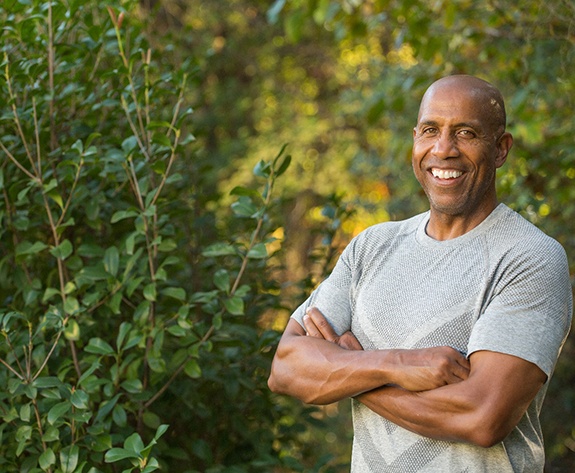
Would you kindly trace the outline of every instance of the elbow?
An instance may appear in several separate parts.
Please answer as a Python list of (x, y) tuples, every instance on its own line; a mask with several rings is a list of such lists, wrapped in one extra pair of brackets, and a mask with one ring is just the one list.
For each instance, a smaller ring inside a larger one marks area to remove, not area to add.
[(268, 378), (267, 384), (270, 391), (276, 394), (287, 395), (295, 398), (307, 404), (318, 405), (325, 405), (335, 401), (331, 399), (331, 398), (319, 395), (311, 390), (307, 389), (303, 386), (299, 386), (293, 376), (281, 376), (281, 369), (275, 368), (275, 370), (272, 364), (272, 369), (269, 377)]
[(468, 442), (474, 445), (485, 448), (490, 448), (502, 442), (510, 433), (516, 425), (505, 421), (504, 419), (487, 419), (483, 417), (472, 423), (472, 428), (468, 431), (467, 436)]
[(508, 433), (504, 433), (490, 430), (489, 429), (479, 428), (478, 431), (472, 434), (469, 440), (471, 444), (481, 447), (486, 448), (490, 448), (496, 445), (505, 439)]
[(271, 392), (278, 394), (283, 394), (285, 393), (283, 389), (282, 390), (282, 385), (280, 381), (276, 375), (275, 374), (273, 369), (273, 367), (269, 377), (268, 378), (267, 385)]

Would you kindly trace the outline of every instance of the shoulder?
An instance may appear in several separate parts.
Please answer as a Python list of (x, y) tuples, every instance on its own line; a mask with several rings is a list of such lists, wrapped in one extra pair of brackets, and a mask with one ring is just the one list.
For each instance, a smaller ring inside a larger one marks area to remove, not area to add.
[(559, 264), (567, 264), (566, 252), (559, 242), (545, 233), (518, 213), (505, 205), (500, 205), (499, 214), (495, 223), (487, 234), (488, 244), (496, 251), (503, 252), (509, 256), (528, 258), (532, 261), (544, 261), (548, 263), (555, 262)]
[(400, 237), (414, 233), (422, 221), (428, 216), (428, 212), (425, 212), (404, 220), (382, 222), (369, 227), (356, 236), (352, 241), (356, 244), (368, 244), (368, 242), (372, 242), (376, 244), (388, 241)]
[(348, 250), (364, 252), (370, 252), (377, 249), (391, 244), (399, 239), (403, 239), (414, 234), (421, 223), (426, 217), (428, 213), (426, 212), (404, 220), (382, 222), (369, 227), (360, 233), (352, 239), (348, 246)]

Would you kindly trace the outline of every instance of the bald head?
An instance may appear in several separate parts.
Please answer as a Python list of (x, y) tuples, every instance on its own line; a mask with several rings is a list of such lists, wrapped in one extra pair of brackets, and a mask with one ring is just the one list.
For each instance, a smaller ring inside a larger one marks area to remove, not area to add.
[(426, 103), (437, 93), (440, 92), (450, 91), (456, 94), (464, 94), (470, 98), (477, 108), (477, 112), (496, 135), (500, 135), (505, 131), (506, 123), (506, 115), (504, 101), (502, 95), (498, 89), (489, 83), (476, 77), (468, 75), (452, 75), (440, 79), (435, 82), (428, 88), (423, 97), (420, 106), (419, 119)]

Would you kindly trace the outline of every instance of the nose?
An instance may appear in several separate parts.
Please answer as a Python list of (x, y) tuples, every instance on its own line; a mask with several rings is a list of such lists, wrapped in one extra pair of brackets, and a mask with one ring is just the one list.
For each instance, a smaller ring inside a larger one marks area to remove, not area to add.
[(434, 144), (432, 150), (433, 155), (441, 159), (446, 159), (460, 156), (459, 155), (459, 150), (457, 145), (455, 136), (451, 133), (445, 131), (438, 135)]

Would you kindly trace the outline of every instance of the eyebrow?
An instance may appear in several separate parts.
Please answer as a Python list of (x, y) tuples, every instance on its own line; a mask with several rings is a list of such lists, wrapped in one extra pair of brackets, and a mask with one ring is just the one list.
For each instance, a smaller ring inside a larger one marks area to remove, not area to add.
[[(475, 130), (479, 128), (477, 122), (476, 124), (468, 122), (460, 122), (451, 126), (451, 128), (470, 128)], [(418, 123), (417, 126), (418, 128), (422, 126), (439, 126), (438, 122), (434, 120), (426, 120)]]

